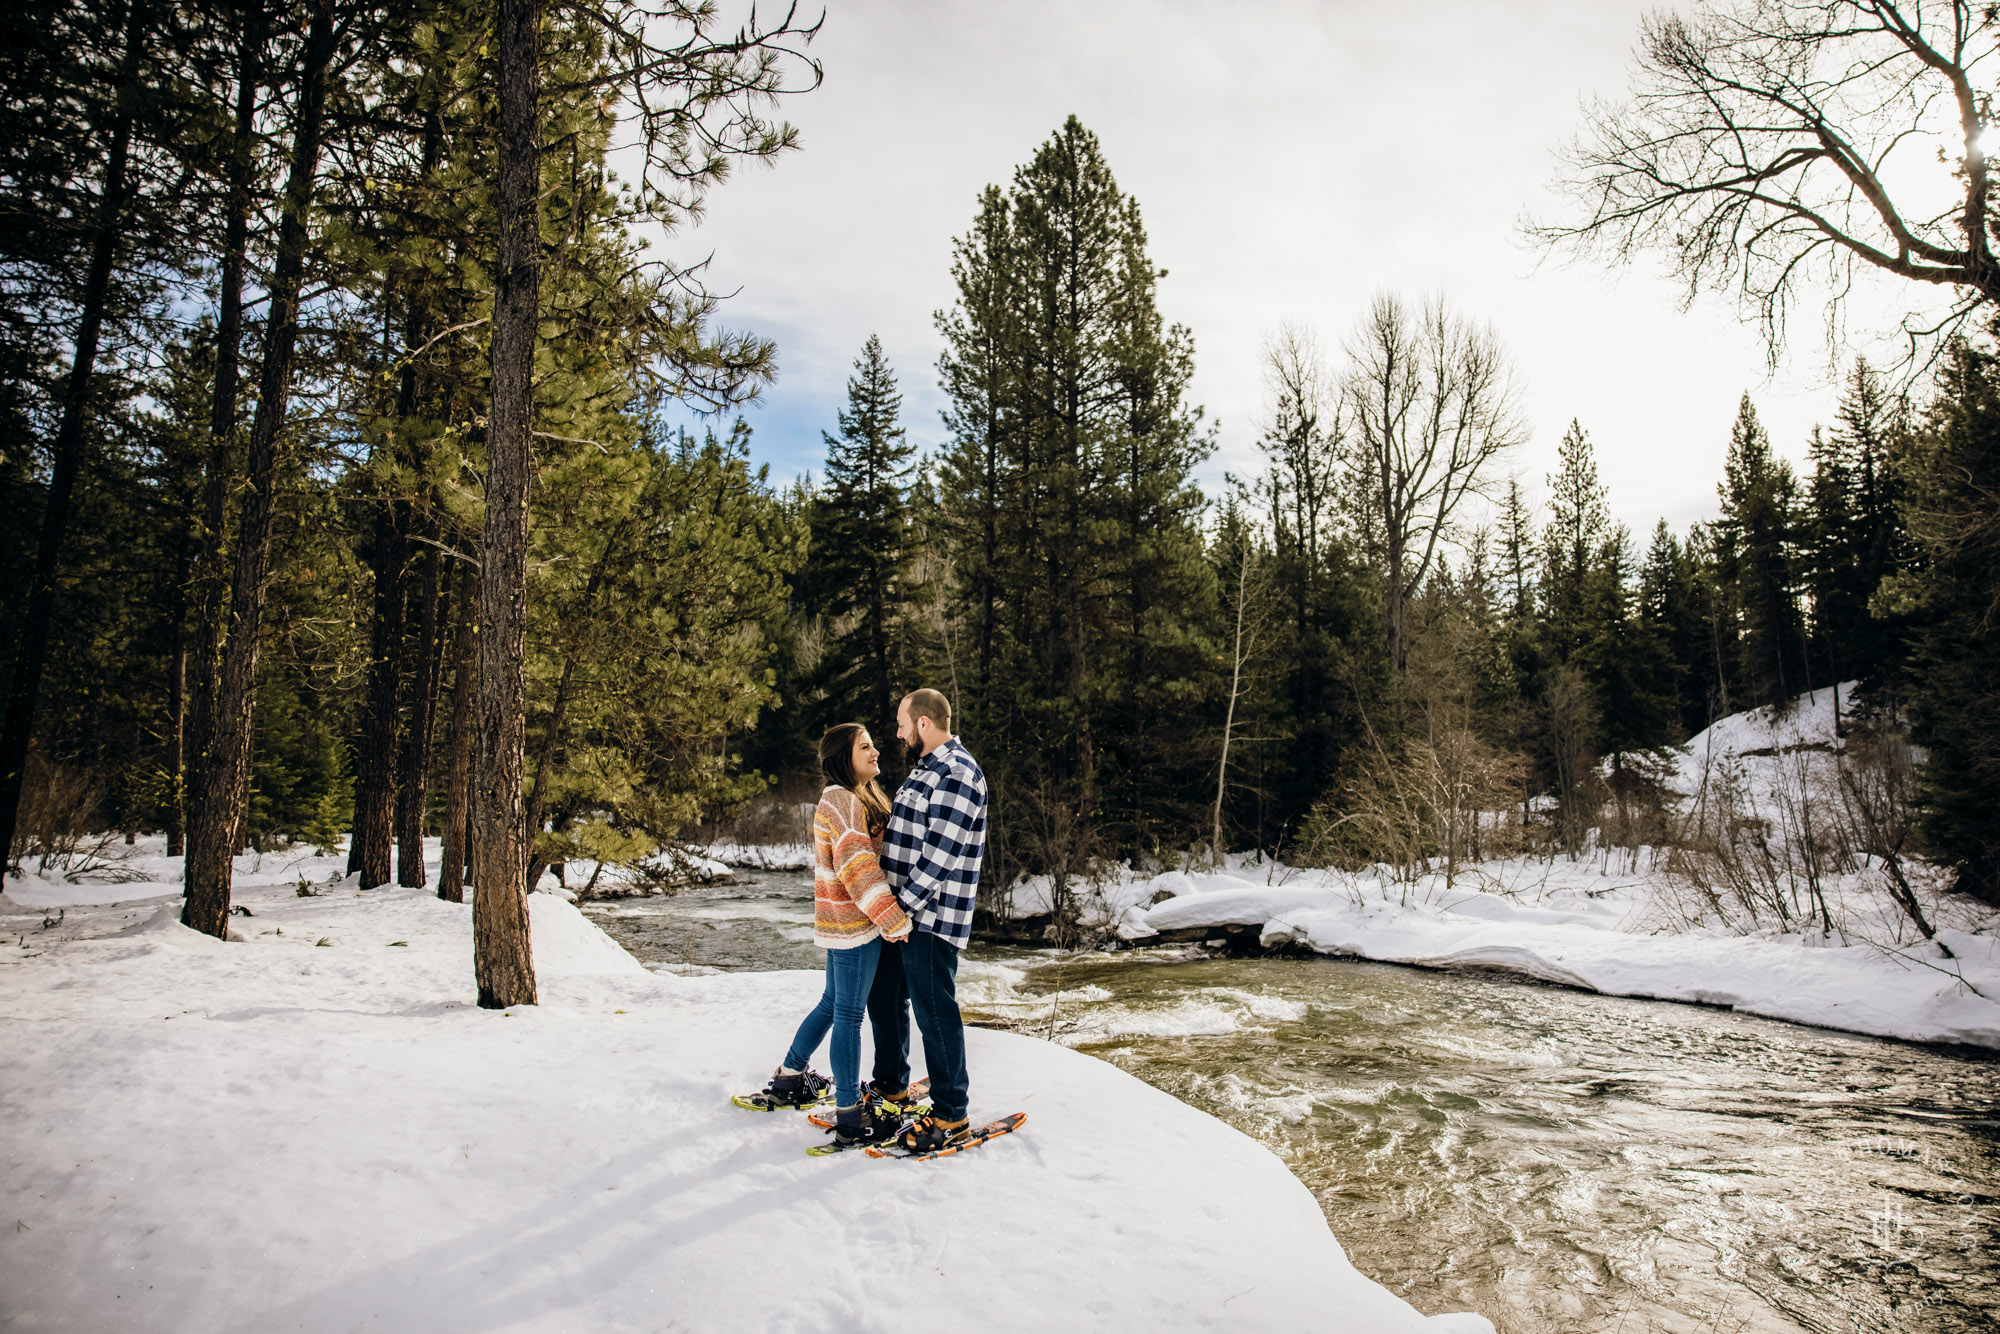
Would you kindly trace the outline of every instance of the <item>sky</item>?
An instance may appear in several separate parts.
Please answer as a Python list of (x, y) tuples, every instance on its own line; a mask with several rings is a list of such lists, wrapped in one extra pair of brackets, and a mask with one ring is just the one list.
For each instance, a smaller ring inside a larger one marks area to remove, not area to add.
[[(1334, 0), (1225, 5), (1133, 0), (831, 1), (812, 53), (826, 69), (822, 87), (783, 103), (801, 151), (741, 170), (711, 195), (701, 225), (665, 239), (663, 254), (681, 263), (708, 256), (707, 285), (729, 295), (718, 320), (776, 340), (780, 375), (749, 412), (755, 456), (780, 480), (819, 466), (861, 344), (876, 332), (901, 383), (908, 437), (928, 453), (942, 442), (934, 312), (951, 304), (950, 245), (972, 222), (979, 190), (1010, 175), (1073, 112), (1097, 135), (1119, 184), (1143, 209), (1165, 317), (1192, 329), (1197, 357), (1191, 398), (1219, 423), (1219, 448), (1199, 478), (1216, 495), (1225, 475), (1260, 472), (1257, 439), (1267, 411), (1259, 350), (1281, 320), (1306, 324), (1335, 352), (1376, 292), (1443, 297), (1460, 313), (1491, 324), (1515, 360), (1530, 439), (1505, 464), (1538, 497), (1572, 417), (1591, 435), (1614, 515), (1642, 537), (1663, 517), (1677, 529), (1712, 516), (1731, 424), (1747, 390), (1779, 452), (1801, 463), (1813, 424), (1831, 422), (1839, 385), (1815, 311), (1804, 312), (1789, 355), (1770, 373), (1758, 334), (1726, 295), (1705, 295), (1683, 310), (1680, 287), (1649, 261), (1618, 269), (1547, 255), (1522, 235), (1522, 220), (1559, 217), (1556, 150), (1581, 127), (1583, 99), (1624, 91), (1644, 0), (1434, 0), (1403, 5)], [(1880, 309), (1901, 296), (1887, 279), (1862, 294)], [(1838, 359), (1892, 349), (1864, 338), (1838, 349)]]

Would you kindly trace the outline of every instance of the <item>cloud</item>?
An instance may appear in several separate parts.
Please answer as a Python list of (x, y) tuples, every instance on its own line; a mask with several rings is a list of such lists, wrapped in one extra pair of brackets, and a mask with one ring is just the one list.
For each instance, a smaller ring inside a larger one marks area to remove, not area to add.
[(1643, 268), (1614, 274), (1544, 260), (1518, 236), (1524, 213), (1548, 214), (1554, 149), (1575, 130), (1583, 96), (1619, 94), (1643, 3), (1274, 3), (1226, 7), (1177, 3), (892, 3), (834, 0), (812, 53), (825, 63), (825, 86), (784, 106), (801, 133), (802, 152), (740, 172), (713, 195), (702, 226), (665, 244), (678, 260), (713, 253), (710, 284), (737, 293), (722, 318), (778, 340), (781, 377), (751, 414), (757, 454), (782, 475), (816, 468), (861, 342), (878, 332), (902, 383), (909, 436), (927, 449), (941, 440), (933, 312), (951, 303), (950, 242), (970, 224), (980, 189), (1010, 174), (1072, 112), (1100, 137), (1116, 177), (1144, 209), (1166, 317), (1192, 327), (1198, 355), (1194, 394), (1222, 424), (1221, 449), (1202, 479), (1255, 469), (1262, 339), (1283, 317), (1307, 321), (1335, 348), (1376, 290), (1445, 294), (1461, 311), (1491, 322), (1517, 358), (1534, 438), (1513, 464), (1535, 490), (1554, 463), (1556, 442), (1573, 416), (1592, 433), (1615, 511), (1638, 531), (1709, 514), (1739, 394), (1750, 390), (1780, 451), (1800, 458), (1812, 424), (1831, 419), (1834, 395), (1807, 319), (1798, 357), (1767, 382), (1759, 342), (1720, 298), (1681, 313), (1673, 285)]

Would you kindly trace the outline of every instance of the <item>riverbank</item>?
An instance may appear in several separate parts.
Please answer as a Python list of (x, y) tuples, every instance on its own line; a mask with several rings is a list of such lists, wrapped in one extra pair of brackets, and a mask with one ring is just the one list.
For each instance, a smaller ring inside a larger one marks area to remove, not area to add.
[(0, 1065), (0, 1111), (11, 1131), (4, 1201), (15, 1220), (3, 1279), (18, 1329), (701, 1329), (886, 1330), (948, 1302), (962, 1328), (1485, 1330), (1479, 1316), (1427, 1318), (1352, 1268), (1305, 1187), (1256, 1142), (1103, 1063), (1055, 1045), (999, 1031), (969, 1033), (976, 1114), (1027, 1111), (1026, 1129), (963, 1158), (924, 1165), (803, 1155), (821, 1137), (798, 1118), (739, 1112), (726, 1096), (760, 1079), (821, 983), (810, 971), (684, 977), (648, 971), (555, 894), (530, 896), (542, 1005), (494, 1014), (472, 1006), (470, 910), (418, 890), (359, 891), (324, 879), (335, 859), (244, 859), (232, 944), (178, 926), (176, 897), (164, 883), (62, 886), (59, 909), (0, 899), (9, 1036)]
[(1877, 1037), (2000, 1049), (2000, 916), (1964, 896), (1931, 895), (1928, 907), (1938, 938), (1927, 942), (1883, 912), (1882, 898), (1836, 882), (1828, 888), (1842, 930), (1730, 933), (1668, 921), (1677, 888), (1660, 875), (1568, 860), (1495, 863), (1463, 868), (1454, 884), (1440, 874), (1402, 883), (1376, 875), (1241, 865), (1226, 873), (1129, 878), (1110, 887), (1121, 935), (1130, 940), (1234, 938), (1262, 949), (1288, 949), (1433, 968), (1490, 970), (1612, 995), (1696, 1003)]

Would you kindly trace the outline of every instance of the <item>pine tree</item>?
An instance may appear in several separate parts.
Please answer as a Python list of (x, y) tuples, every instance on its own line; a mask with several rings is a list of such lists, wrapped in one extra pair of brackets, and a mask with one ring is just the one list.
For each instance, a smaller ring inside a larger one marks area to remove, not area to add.
[(545, 472), (535, 540), (537, 574), (531, 608), (526, 803), (532, 836), (530, 883), (553, 861), (637, 861), (698, 819), (733, 808), (762, 787), (762, 777), (742, 764), (733, 744), (774, 697), (764, 627), (779, 611), (786, 576), (804, 555), (805, 525), (783, 506), (748, 457), (750, 430), (739, 418), (726, 438), (669, 433), (658, 421), (640, 418), (641, 437), (613, 453), (579, 449)]
[(1709, 660), (1708, 626), (1703, 614), (1705, 595), (1699, 561), (1661, 519), (1657, 525), (1640, 569), (1635, 616), (1642, 624), (1642, 633), (1659, 644), (1660, 670), (1656, 687), (1672, 712), (1672, 732), (1684, 736), (1700, 732), (1711, 719), (1710, 709), (1714, 694), (1712, 672), (1704, 669)]
[(1905, 429), (1900, 412), (1867, 362), (1858, 358), (1838, 408), (1838, 426), (1830, 434), (1815, 430), (1811, 450), (1813, 472), (1808, 488), (1804, 565), (1820, 672), (1813, 684), (1829, 684), (1851, 678), (1877, 682), (1893, 669), (1901, 652), (1898, 626), (1871, 613), (1871, 601), (1883, 580), (1905, 561), (1908, 545), (1897, 506), (1896, 476), (1889, 462)]
[[(1250, 697), (1265, 725), (1245, 746), (1247, 762), (1256, 767), (1255, 806), (1238, 818), (1241, 828), (1253, 817), (1257, 845), (1273, 847), (1298, 831), (1365, 736), (1364, 715), (1386, 695), (1386, 649), (1379, 631), (1379, 586), (1340, 522), (1337, 494), (1348, 427), (1340, 397), (1314, 336), (1299, 326), (1286, 326), (1266, 346), (1266, 371), (1271, 396), (1270, 423), (1260, 442), (1269, 472), (1254, 494), (1270, 537), (1268, 582), (1284, 613), (1269, 631), (1270, 699)], [(1223, 556), (1215, 561), (1227, 603), (1230, 572), (1237, 567), (1224, 540), (1226, 524), (1214, 539)]]
[(959, 294), (955, 306), (934, 316), (946, 344), (937, 366), (947, 402), (944, 419), (950, 436), (939, 457), (939, 529), (951, 545), (953, 569), (969, 603), (974, 698), (955, 702), (955, 715), (988, 721), (995, 701), (994, 666), (1001, 642), (1003, 510), (1016, 500), (1011, 490), (1018, 466), (1019, 383), (1020, 334), (1012, 210), (1002, 189), (989, 185), (982, 193), (973, 229), (954, 241), (952, 275)]
[(1600, 483), (1590, 440), (1577, 421), (1573, 420), (1559, 445), (1558, 470), (1549, 477), (1549, 524), (1544, 528), (1541, 584), (1542, 614), (1555, 660), (1567, 661), (1582, 649), (1595, 625), (1591, 585), (1604, 544), (1611, 535), (1611, 522), (1605, 489)]
[(1041, 858), (1068, 857), (1100, 832), (1125, 842), (1186, 825), (1203, 807), (1181, 795), (1198, 789), (1209, 757), (1173, 726), (1173, 716), (1213, 667), (1213, 648), (1191, 630), (1214, 625), (1215, 586), (1197, 530), (1202, 498), (1189, 482), (1190, 469), (1213, 446), (1184, 399), (1193, 357), (1187, 332), (1160, 320), (1139, 207), (1119, 190), (1094, 136), (1072, 117), (1017, 172), (1009, 192), (986, 191), (973, 229), (955, 247), (958, 302), (938, 319), (948, 347), (941, 361), (952, 436), (940, 474), (941, 527), (951, 541), (953, 580), (966, 591), (979, 662), (966, 716), (998, 787), (1032, 795)]
[(1788, 463), (1775, 458), (1748, 394), (1744, 394), (1732, 433), (1720, 492), (1722, 513), (1717, 535), (1722, 578), (1733, 596), (1740, 619), (1742, 685), (1754, 703), (1783, 706), (1807, 681), (1804, 635), (1797, 597), (1796, 540), (1798, 486)]
[(839, 435), (823, 433), (827, 454), (824, 484), (814, 510), (809, 598), (830, 623), (852, 625), (833, 637), (829, 654), (822, 727), (854, 718), (864, 721), (884, 749), (895, 732), (896, 701), (914, 685), (904, 685), (910, 660), (908, 615), (910, 562), (908, 497), (915, 450), (899, 421), (901, 396), (877, 335), (868, 336), (847, 385), (847, 406), (838, 413)]
[(2000, 616), (1995, 615), (1995, 591), (2000, 588), (2000, 393), (2000, 359), (1959, 342), (1949, 350), (1924, 426), (1900, 446), (1894, 466), (1902, 516), (1918, 559), (1878, 592), (1877, 607), (1916, 623), (1910, 672), (1913, 733), (1930, 755), (1921, 773), (1921, 828), (1933, 854), (1957, 871), (1957, 887), (1990, 903), (2000, 904), (2000, 714)]

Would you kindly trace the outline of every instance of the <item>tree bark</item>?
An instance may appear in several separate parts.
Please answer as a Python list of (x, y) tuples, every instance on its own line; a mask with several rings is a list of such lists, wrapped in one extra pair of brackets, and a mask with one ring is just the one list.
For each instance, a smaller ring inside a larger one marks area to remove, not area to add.
[(491, 341), (492, 386), (482, 562), (478, 697), (479, 759), (471, 838), (476, 982), (480, 1007), (499, 1008), (537, 1002), (525, 885), (524, 813), (520, 786), (525, 729), (525, 629), (529, 484), (531, 471), (532, 371), (537, 332), (539, 283), (538, 0), (498, 0), (496, 23), (500, 125), (498, 174), (499, 246)]
[(548, 733), (535, 771), (524, 820), (528, 857), (526, 884), (532, 890), (551, 863), (536, 854), (535, 846), (543, 819), (548, 777), (552, 769), (561, 765), (564, 758), (564, 736), (567, 707), (571, 695), (576, 659), (572, 656), (566, 658), (551, 712)]
[(402, 574), (407, 556), (398, 501), (391, 495), (383, 495), (376, 530), (374, 598), (368, 695), (356, 756), (357, 780), (352, 835), (347, 866), (350, 874), (358, 872), (360, 889), (370, 889), (389, 883), (399, 718), (398, 700), (403, 653), (405, 588)]
[(71, 371), (65, 386), (62, 414), (52, 449), (52, 471), (25, 617), (20, 632), (5, 715), (0, 727), (0, 864), (10, 865), (33, 719), (46, 660), (61, 552), (77, 478), (81, 469), (90, 393), (109, 294), (121, 215), (127, 203), (127, 181), (145, 13), (139, 0), (133, 0), (126, 19), (123, 54), (90, 262), (86, 277)]
[(185, 872), (184, 925), (226, 939), (234, 855), (249, 778), (261, 620), (267, 592), (281, 434), (288, 405), (312, 197), (320, 151), (328, 78), (334, 46), (332, 0), (316, 0), (304, 47), (296, 130), (269, 293), (267, 337), (246, 461), (249, 481), (240, 517), (227, 640), (215, 694), (214, 729), (207, 755), (197, 769)]
[(191, 712), (183, 745), (183, 766), (180, 790), (184, 821), (194, 768), (206, 762), (212, 736), (220, 650), (224, 634), (227, 498), (235, 473), (232, 458), (236, 430), (242, 337), (244, 272), (247, 252), (256, 98), (261, 82), (261, 7), (257, 0), (246, 0), (239, 33), (238, 84), (218, 295), (215, 378), (201, 512), (196, 522), (197, 552), (193, 574), (191, 625), (187, 650), (194, 666)]
[(396, 804), (397, 883), (405, 887), (422, 887), (427, 883), (423, 851), (423, 831), (428, 795), (427, 783), (441, 643), (439, 554), (434, 546), (425, 545), (421, 558), (423, 566), (417, 593), (421, 603), (418, 632), (414, 639), (415, 661), (406, 676), (410, 686)]
[(1242, 678), (1244, 662), (1244, 619), (1251, 551), (1247, 538), (1240, 559), (1232, 659), (1232, 679), (1225, 720), (1212, 818), (1211, 857), (1218, 869), (1225, 865), (1226, 856), (1222, 824), (1227, 785), (1227, 775), (1236, 707), (1242, 693)]
[(168, 692), (165, 755), (170, 787), (166, 812), (166, 855), (170, 857), (185, 855), (186, 695), (189, 632), (185, 591), (189, 557), (184, 547), (178, 561), (172, 601), (173, 645), (168, 667)]
[(453, 651), (454, 675), (452, 714), (450, 724), (440, 879), (437, 892), (440, 898), (463, 903), (468, 857), (468, 828), (471, 764), (476, 744), (473, 716), (478, 653), (477, 632), (481, 592), (477, 570), (472, 568), (462, 582), (457, 629)]
[[(432, 726), (441, 648), (439, 562), (436, 516), (429, 493), (428, 444), (411, 426), (422, 394), (416, 349), (425, 346), (429, 328), (429, 308), (420, 278), (410, 279), (407, 351), (402, 358), (397, 407), (399, 439), (411, 441), (410, 462), (421, 494), (406, 507), (413, 536), (418, 539), (423, 570), (416, 588), (418, 632), (403, 645), (412, 659), (398, 675), (407, 688), (402, 749), (397, 761), (394, 810), (398, 885), (421, 888), (426, 882), (423, 845)], [(434, 113), (426, 118), (420, 175), (428, 183), (435, 170), (443, 139), (439, 119)], [(412, 553), (405, 543), (405, 573)]]

